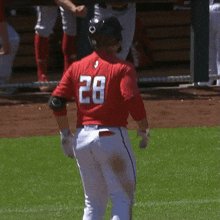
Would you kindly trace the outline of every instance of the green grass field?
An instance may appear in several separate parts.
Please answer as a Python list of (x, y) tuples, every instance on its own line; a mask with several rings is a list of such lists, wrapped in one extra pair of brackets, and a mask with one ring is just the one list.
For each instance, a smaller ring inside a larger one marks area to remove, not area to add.
[[(136, 201), (133, 211), (133, 220), (179, 220), (183, 219), (196, 220), (215, 220), (219, 219), (220, 210), (219, 161), (219, 127), (214, 127), (210, 128), (204, 127), (198, 128), (158, 129), (151, 129), (151, 139), (148, 149), (138, 149), (138, 139), (135, 131), (129, 131), (130, 137), (137, 162), (138, 177), (137, 178)], [(9, 139), (0, 139), (0, 166), (1, 170), (0, 183), (0, 220), (53, 220), (57, 219), (70, 220), (78, 220), (82, 219), (84, 204), (84, 197), (83, 190), (78, 170), (75, 159), (66, 158), (63, 154), (60, 145), (60, 136), (52, 136), (48, 137), (40, 137)], [(104, 220), (110, 219), (110, 213), (111, 207), (109, 203)]]

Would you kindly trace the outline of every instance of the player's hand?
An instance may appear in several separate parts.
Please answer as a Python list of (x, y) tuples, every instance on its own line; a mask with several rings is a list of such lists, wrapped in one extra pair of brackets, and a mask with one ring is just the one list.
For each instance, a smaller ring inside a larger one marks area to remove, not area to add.
[(142, 137), (142, 139), (139, 144), (139, 147), (142, 148), (147, 148), (149, 140), (149, 129), (145, 129), (147, 130), (145, 132), (140, 130), (139, 128), (137, 134), (137, 135)]
[(0, 51), (0, 55), (8, 55), (10, 52), (10, 45), (11, 44), (7, 43), (3, 45), (2, 46)]
[(77, 6), (76, 9), (75, 14), (77, 17), (81, 17), (82, 18), (86, 17), (88, 9), (87, 8), (85, 5), (79, 5), (81, 6)]
[(63, 152), (65, 155), (71, 158), (74, 158), (75, 156), (73, 150), (73, 148), (75, 144), (75, 140), (74, 136), (69, 129), (66, 129), (60, 132), (61, 136), (61, 144)]

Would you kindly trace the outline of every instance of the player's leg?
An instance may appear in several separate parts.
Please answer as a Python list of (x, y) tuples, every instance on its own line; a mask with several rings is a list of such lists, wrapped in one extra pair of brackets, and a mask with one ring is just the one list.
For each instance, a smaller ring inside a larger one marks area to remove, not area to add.
[(132, 3), (130, 7), (127, 9), (125, 13), (121, 13), (118, 17), (119, 21), (121, 24), (123, 29), (122, 32), (122, 50), (116, 56), (121, 59), (125, 61), (127, 57), (133, 40), (135, 30), (136, 18), (136, 4), (134, 3)]
[(68, 68), (77, 58), (77, 44), (76, 29), (77, 31), (76, 22), (76, 18), (72, 12), (60, 6), (60, 9), (62, 18), (63, 30), (62, 49), (64, 57), (64, 73)]
[(129, 138), (128, 134), (125, 128), (107, 128), (114, 133), (109, 136), (105, 136), (105, 131), (102, 136), (102, 130), (99, 130), (101, 136), (96, 141), (98, 147), (93, 150), (93, 154), (98, 160), (101, 166), (106, 183), (108, 187), (109, 193), (110, 198), (113, 206), (112, 211), (112, 220), (121, 220), (119, 219), (129, 220), (131, 219), (132, 211), (132, 207), (134, 203), (134, 196), (136, 180), (136, 164)]
[[(216, 52), (217, 56), (216, 57), (217, 61), (216, 59), (217, 70), (217, 74), (219, 77), (220, 73), (220, 25), (219, 27), (220, 21), (220, 4), (219, 6), (218, 12), (217, 14), (217, 18), (215, 19), (219, 20), (216, 22), (218, 23), (217, 30), (217, 34), (215, 35), (217, 35), (216, 39), (217, 37), (216, 44), (216, 48), (217, 54)], [(220, 79), (217, 79), (216, 84), (218, 86), (220, 86)]]
[(57, 6), (37, 6), (37, 22), (35, 28), (35, 53), (37, 68), (37, 73), (39, 81), (48, 81), (47, 70), (47, 64), (49, 52), (49, 37), (53, 32), (53, 28), (55, 24), (57, 16), (57, 12), (58, 8)]
[[(220, 73), (220, 39), (218, 39), (217, 44), (217, 74), (219, 77)], [(218, 86), (220, 86), (220, 79), (217, 79), (216, 84)]]
[(84, 211), (83, 220), (102, 220), (105, 213), (106, 207), (108, 200), (107, 187), (105, 183), (105, 180), (103, 176), (102, 171), (92, 152), (92, 148), (94, 148), (93, 140), (96, 139), (97, 131), (86, 131), (83, 129), (78, 129), (75, 135), (76, 139), (76, 145), (74, 149), (75, 154), (77, 159), (77, 163), (80, 171), (81, 178), (83, 183), (85, 198), (85, 207)]
[[(209, 32), (209, 74), (216, 74), (217, 69), (216, 62), (217, 55), (216, 46), (216, 25), (214, 19), (215, 21), (215, 12), (213, 10), (213, 5), (211, 5), (209, 9), (210, 15)], [(209, 86), (213, 84), (214, 80), (210, 79), (209, 80), (208, 82), (198, 82), (198, 85), (203, 86)]]
[(110, 6), (106, 8), (103, 8), (98, 5), (100, 4), (95, 4), (94, 9), (94, 15), (99, 18), (102, 17), (111, 16), (115, 16), (118, 18), (121, 25), (123, 29), (122, 32), (122, 50), (116, 56), (121, 59), (125, 61), (127, 57), (133, 40), (135, 28), (136, 12), (136, 4), (134, 3), (129, 3), (128, 6), (129, 4), (128, 8), (121, 11), (112, 10)]
[(4, 83), (8, 81), (10, 78), (12, 72), (13, 62), (16, 54), (18, 50), (20, 39), (18, 33), (14, 30), (15, 29), (8, 24), (7, 23), (8, 37), (9, 35), (10, 49), (10, 53), (7, 55), (0, 55), (0, 82)]
[(213, 6), (210, 6), (210, 17), (209, 40), (209, 74), (216, 74), (217, 70), (217, 46), (217, 37), (216, 24), (215, 20), (216, 14), (213, 10)]

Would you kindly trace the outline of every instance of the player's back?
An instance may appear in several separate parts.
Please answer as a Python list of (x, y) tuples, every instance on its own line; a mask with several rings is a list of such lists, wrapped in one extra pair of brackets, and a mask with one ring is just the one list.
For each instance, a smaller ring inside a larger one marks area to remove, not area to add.
[(77, 70), (75, 69), (72, 70), (72, 76), (74, 80), (74, 96), (77, 103), (78, 121), (77, 125), (95, 124), (113, 126), (126, 126), (127, 123), (128, 111), (126, 108), (123, 95), (124, 85), (122, 85), (122, 80), (132, 67), (132, 64), (129, 65), (128, 62), (122, 61), (113, 55), (106, 55), (100, 52), (94, 52), (80, 61), (76, 65)]

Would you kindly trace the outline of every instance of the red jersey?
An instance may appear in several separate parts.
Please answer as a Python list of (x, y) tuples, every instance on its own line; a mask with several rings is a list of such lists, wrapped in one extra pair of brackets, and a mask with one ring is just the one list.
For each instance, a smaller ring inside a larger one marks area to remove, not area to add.
[(4, 22), (6, 20), (5, 9), (5, 0), (0, 0), (0, 22)]
[[(52, 95), (69, 99), (74, 97), (77, 104), (77, 127), (83, 125), (94, 125), (92, 124), (119, 127), (126, 127), (129, 113), (129, 108), (126, 102), (136, 96), (139, 92), (136, 80), (137, 76), (133, 64), (119, 59), (114, 55), (106, 55), (97, 51), (79, 61), (73, 63), (65, 73), (56, 89), (54, 91)], [(140, 120), (147, 116), (145, 111), (140, 117)]]

